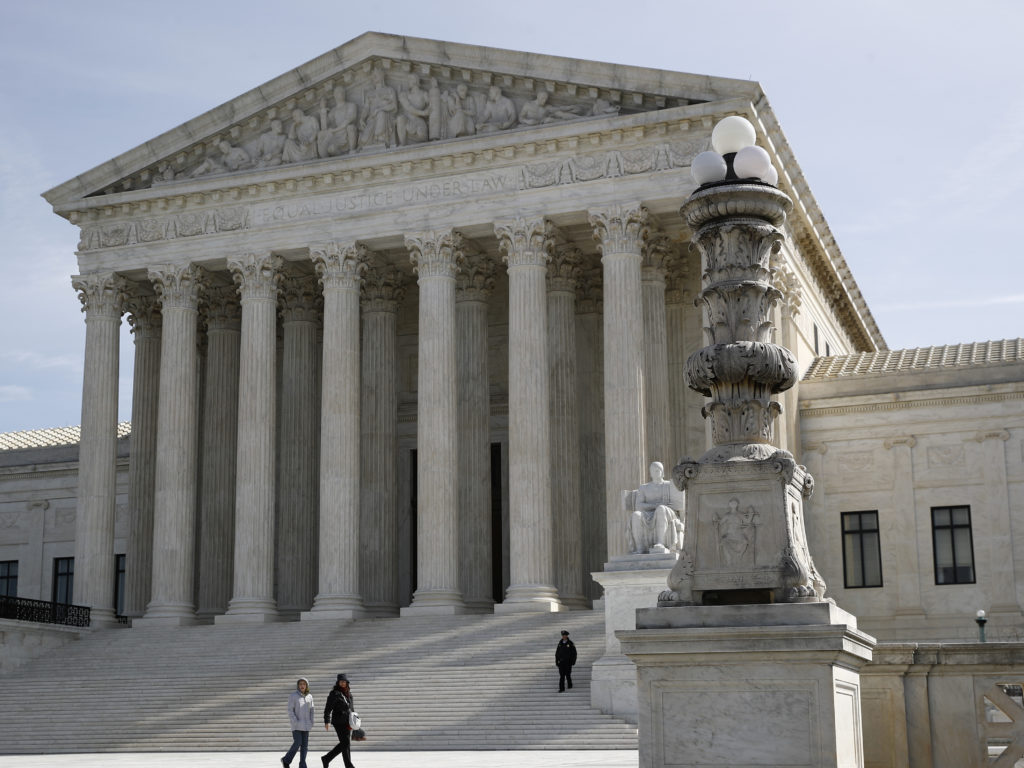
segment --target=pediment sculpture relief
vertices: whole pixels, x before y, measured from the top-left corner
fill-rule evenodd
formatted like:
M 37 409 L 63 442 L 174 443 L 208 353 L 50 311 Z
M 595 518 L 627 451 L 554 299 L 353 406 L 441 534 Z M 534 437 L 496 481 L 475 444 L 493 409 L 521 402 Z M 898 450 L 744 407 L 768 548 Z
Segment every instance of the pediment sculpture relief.
M 368 83 L 364 87 L 336 85 L 319 99 L 318 106 L 297 106 L 303 99 L 294 99 L 285 110 L 271 109 L 268 123 L 254 118 L 245 132 L 239 125 L 231 129 L 231 139 L 218 138 L 199 151 L 185 152 L 131 181 L 131 188 L 330 158 L 356 153 L 385 151 L 393 148 L 580 119 L 616 115 L 621 108 L 591 88 L 588 97 L 572 103 L 552 103 L 551 86 L 535 88 L 531 94 L 511 96 L 502 86 L 440 81 L 437 77 L 406 72 L 386 73 L 379 64 L 370 70 Z

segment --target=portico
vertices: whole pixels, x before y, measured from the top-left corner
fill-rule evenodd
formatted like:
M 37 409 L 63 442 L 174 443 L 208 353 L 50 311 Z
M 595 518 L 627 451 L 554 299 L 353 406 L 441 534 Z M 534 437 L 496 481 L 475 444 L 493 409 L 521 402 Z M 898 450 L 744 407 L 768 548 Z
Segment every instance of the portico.
M 128 612 L 146 622 L 240 622 L 478 611 L 557 611 L 586 606 L 601 593 L 588 575 L 626 549 L 620 493 L 643 482 L 648 464 L 704 451 L 699 401 L 673 382 L 675 369 L 700 340 L 699 267 L 678 209 L 693 188 L 688 162 L 704 145 L 716 116 L 764 113 L 765 142 L 785 146 L 756 84 L 592 63 L 584 75 L 572 61 L 370 34 L 345 44 L 336 60 L 322 57 L 197 119 L 48 193 L 57 210 L 81 227 L 79 291 L 89 325 L 82 450 L 115 434 L 116 414 L 106 405 L 119 372 L 109 349 L 118 318 L 126 314 L 135 331 L 136 373 L 133 413 Z M 97 449 L 81 466 L 80 525 L 89 525 L 91 545 L 76 566 L 85 584 L 100 580 L 111 529 L 113 451 Z M 391 133 L 412 89 L 429 104 L 426 130 Z M 318 142 L 308 126 L 356 137 L 337 121 L 355 114 L 363 125 L 357 140 Z M 854 313 L 845 328 L 851 349 L 873 333 Z M 112 606 L 100 588 L 88 597 L 98 619 Z M 484 120 L 528 105 L 529 120 Z

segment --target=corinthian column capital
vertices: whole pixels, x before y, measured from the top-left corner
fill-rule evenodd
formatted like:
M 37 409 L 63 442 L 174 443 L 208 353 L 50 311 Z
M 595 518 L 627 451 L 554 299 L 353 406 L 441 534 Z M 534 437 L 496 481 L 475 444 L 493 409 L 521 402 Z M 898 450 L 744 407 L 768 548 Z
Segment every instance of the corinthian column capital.
M 241 321 L 241 308 L 238 296 L 238 289 L 233 285 L 222 285 L 208 288 L 204 295 L 204 319 L 208 330 L 225 329 L 239 330 Z
M 594 230 L 594 236 L 600 252 L 605 256 L 612 254 L 626 254 L 642 256 L 642 248 L 649 235 L 649 216 L 647 208 L 640 205 L 626 205 L 619 204 L 590 211 L 589 221 Z
M 345 243 L 331 242 L 310 247 L 311 258 L 321 284 L 325 290 L 358 289 L 363 276 L 366 272 L 369 250 L 360 243 Z
M 545 266 L 550 259 L 554 244 L 554 226 L 544 218 L 526 219 L 519 217 L 512 221 L 496 223 L 494 227 L 500 250 L 505 253 L 504 260 L 510 269 L 522 266 Z
M 198 310 L 200 295 L 207 286 L 206 273 L 204 269 L 196 265 L 188 264 L 183 266 L 171 265 L 162 265 L 149 268 L 148 274 L 160 303 L 161 311 L 171 308 Z
M 238 288 L 242 300 L 249 299 L 276 300 L 279 285 L 282 279 L 280 272 L 283 262 L 280 257 L 267 253 L 248 253 L 227 259 L 227 265 Z
M 582 273 L 582 254 L 579 248 L 571 245 L 554 250 L 548 266 L 548 290 L 552 292 L 563 292 L 574 293 Z
M 107 317 L 119 319 L 124 309 L 125 302 L 129 294 L 131 282 L 113 273 L 99 273 L 72 277 L 72 286 L 77 293 L 82 305 L 82 311 L 87 313 L 87 317 Z
M 317 279 L 315 275 L 303 275 L 285 280 L 282 284 L 280 294 L 280 316 L 284 322 L 299 321 L 314 322 L 318 321 L 322 301 Z
M 648 239 L 643 243 L 642 259 L 642 273 L 644 281 L 664 281 L 668 270 L 676 254 L 670 237 L 663 232 L 658 231 L 650 233 Z
M 464 261 L 463 236 L 455 230 L 441 231 L 427 231 L 406 235 L 405 246 L 409 250 L 411 263 L 419 277 L 454 277 Z
M 127 315 L 127 321 L 133 334 L 141 337 L 160 328 L 162 324 L 162 316 L 160 310 L 160 302 L 155 294 L 142 294 L 135 292 L 128 295 L 125 301 L 124 308 Z
M 461 270 L 456 279 L 456 301 L 486 301 L 493 291 L 495 286 L 495 274 L 496 270 L 494 262 L 484 254 L 474 254 L 466 256 Z
M 371 312 L 396 312 L 399 304 L 404 298 L 406 291 L 406 283 L 400 270 L 393 266 L 378 265 L 368 268 L 361 286 L 361 300 L 364 311 Z

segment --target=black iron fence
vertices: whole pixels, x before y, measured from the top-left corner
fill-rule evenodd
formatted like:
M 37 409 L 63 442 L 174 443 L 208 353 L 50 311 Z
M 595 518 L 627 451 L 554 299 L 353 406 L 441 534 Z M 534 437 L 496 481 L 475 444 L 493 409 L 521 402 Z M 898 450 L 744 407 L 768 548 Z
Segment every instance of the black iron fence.
M 90 625 L 90 607 L 6 596 L 0 596 L 0 618 L 79 627 L 86 627 Z

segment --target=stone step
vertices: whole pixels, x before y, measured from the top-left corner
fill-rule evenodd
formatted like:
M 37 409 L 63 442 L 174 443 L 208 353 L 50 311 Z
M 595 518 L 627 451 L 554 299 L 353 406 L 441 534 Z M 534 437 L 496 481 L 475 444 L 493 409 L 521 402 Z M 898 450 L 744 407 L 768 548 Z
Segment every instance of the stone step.
M 510 615 L 371 619 L 352 622 L 292 622 L 250 627 L 218 626 L 101 630 L 63 647 L 57 657 L 42 659 L 0 679 L 0 700 L 18 702 L 0 721 L 0 752 L 146 751 L 279 750 L 290 739 L 284 705 L 298 675 L 309 677 L 319 711 L 337 671 L 345 671 L 353 681 L 356 703 L 371 738 L 356 750 L 460 749 L 637 749 L 635 727 L 589 708 L 590 665 L 604 653 L 603 614 L 584 611 L 555 615 Z M 579 654 L 573 691 L 558 695 L 553 655 L 559 628 L 571 631 Z M 38 726 L 53 719 L 56 700 L 60 711 L 75 712 L 74 722 L 62 722 L 56 737 Z M 324 751 L 334 745 L 334 733 L 314 728 L 310 746 Z

